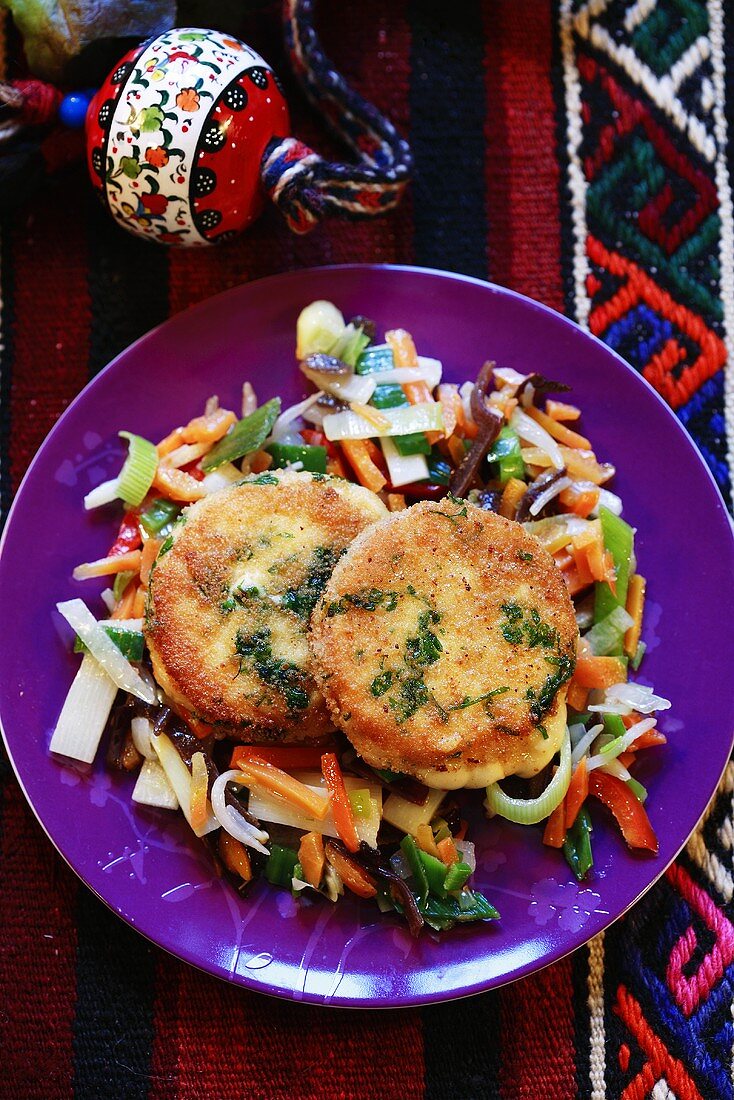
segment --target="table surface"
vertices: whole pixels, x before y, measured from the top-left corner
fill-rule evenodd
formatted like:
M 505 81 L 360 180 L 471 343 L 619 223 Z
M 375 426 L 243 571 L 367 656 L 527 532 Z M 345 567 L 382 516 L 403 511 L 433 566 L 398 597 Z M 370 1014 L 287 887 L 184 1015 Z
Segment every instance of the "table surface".
M 393 119 L 411 143 L 416 162 L 414 182 L 398 212 L 376 222 L 329 222 L 306 237 L 295 238 L 270 210 L 247 235 L 217 250 L 165 251 L 124 235 L 98 207 L 80 167 L 68 168 L 3 219 L 0 258 L 0 501 L 5 515 L 25 468 L 55 420 L 87 380 L 132 340 L 173 313 L 242 281 L 303 266 L 356 261 L 415 263 L 492 279 L 540 300 L 587 326 L 640 370 L 673 407 L 698 444 L 728 502 L 734 423 L 731 380 L 727 415 L 725 355 L 734 333 L 734 247 L 726 96 L 734 93 L 723 2 L 687 0 L 589 4 L 576 0 L 468 0 L 450 7 L 435 0 L 377 0 L 369 6 L 325 0 L 317 6 L 324 42 L 336 65 Z M 674 866 L 625 919 L 570 958 L 502 990 L 451 1004 L 401 1012 L 339 1012 L 276 1001 L 230 988 L 168 957 L 121 923 L 68 870 L 40 830 L 4 762 L 0 803 L 0 1096 L 44 1097 L 316 1098 L 359 1097 L 638 1098 L 732 1098 L 732 988 L 734 948 L 732 857 L 734 770 L 731 764 L 704 822 Z M 275 6 L 259 2 L 243 22 L 227 25 L 286 73 Z M 317 149 L 337 152 L 289 83 L 296 134 Z M 11 49 L 5 69 L 14 76 L 20 65 Z

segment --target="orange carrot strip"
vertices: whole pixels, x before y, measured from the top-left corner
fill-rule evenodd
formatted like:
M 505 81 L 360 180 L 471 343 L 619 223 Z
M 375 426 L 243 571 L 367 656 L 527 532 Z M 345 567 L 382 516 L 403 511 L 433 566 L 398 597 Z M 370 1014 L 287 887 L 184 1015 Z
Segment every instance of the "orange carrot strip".
M 614 684 L 626 682 L 626 667 L 619 658 L 608 656 L 584 655 L 578 655 L 573 680 L 582 687 L 589 688 L 606 688 Z
M 591 450 L 582 450 L 560 445 L 560 452 L 567 469 L 568 476 L 575 480 L 587 480 L 597 485 L 601 485 L 608 481 L 614 476 L 615 470 L 614 466 L 608 463 L 599 463 Z
M 75 568 L 74 575 L 75 579 L 86 579 L 94 577 L 106 576 L 128 571 L 138 572 L 141 564 L 141 550 L 133 550 L 126 553 L 102 558 L 95 561 L 83 564 Z
M 640 640 L 646 588 L 646 580 L 638 574 L 634 574 L 629 581 L 626 609 L 634 621 L 625 634 L 624 641 L 624 651 L 630 658 L 634 657 Z
M 151 567 L 156 558 L 161 545 L 162 540 L 154 538 L 149 538 L 144 542 L 141 554 L 140 571 L 140 579 L 143 586 L 148 584 Z
M 313 888 L 318 888 L 323 876 L 326 862 L 323 835 L 311 832 L 303 835 L 300 843 L 298 857 L 305 879 Z
M 567 697 L 568 706 L 580 713 L 584 711 L 588 701 L 589 689 L 585 688 L 573 680 L 569 686 Z
M 252 871 L 250 858 L 244 845 L 233 837 L 222 828 L 219 833 L 218 845 L 220 856 L 229 870 L 240 877 L 245 883 L 252 880 Z
M 183 427 L 177 427 L 159 442 L 156 449 L 160 458 L 164 457 L 174 451 L 184 443 L 184 431 Z
M 459 466 L 463 460 L 466 454 L 463 442 L 458 436 L 454 435 L 446 441 L 447 449 L 451 460 L 455 467 Z
M 167 467 L 163 464 L 159 464 L 154 481 L 154 487 L 171 500 L 188 503 L 201 499 L 207 494 L 199 482 L 189 474 L 182 470 Z
M 543 843 L 548 846 L 560 849 L 563 845 L 566 833 L 565 822 L 565 811 L 564 802 L 562 801 L 551 814 L 548 819 L 545 828 L 543 836 Z
M 457 387 L 447 384 L 439 384 L 437 391 L 438 399 L 441 405 L 444 425 L 444 437 L 447 439 L 451 437 L 456 429 L 458 420 L 457 409 L 457 397 L 458 399 L 458 404 L 461 405 Z
M 407 506 L 405 495 L 398 493 L 389 493 L 387 496 L 387 504 L 390 511 L 393 512 L 405 510 Z
M 141 618 L 145 615 L 146 590 L 143 586 L 138 586 L 136 590 L 132 608 L 132 618 Z
M 346 790 L 340 765 L 335 754 L 328 751 L 321 756 L 321 769 L 329 794 L 332 813 L 336 830 L 340 838 L 348 849 L 353 853 L 359 850 L 360 840 L 356 828 L 352 808 Z
M 189 443 L 213 444 L 221 439 L 237 419 L 233 411 L 219 408 L 209 413 L 192 419 L 182 430 L 184 442 Z
M 468 822 L 461 818 L 459 830 L 454 834 L 454 841 L 463 841 L 467 833 L 468 829 Z
M 267 452 L 261 450 L 254 453 L 249 459 L 249 467 L 251 472 L 255 474 L 263 473 L 271 467 L 273 460 L 273 456 Z
M 436 845 L 441 861 L 447 866 L 460 861 L 460 857 L 455 845 L 453 838 L 447 836 Z
M 551 436 L 568 447 L 587 451 L 591 451 L 591 444 L 589 440 L 568 428 L 548 415 L 533 407 L 526 409 L 528 415 L 544 428 Z
M 527 489 L 527 485 L 521 480 L 511 476 L 505 485 L 498 509 L 500 515 L 509 519 L 514 519 L 517 512 L 517 508 L 522 497 Z
M 359 864 L 337 849 L 333 843 L 327 842 L 325 846 L 325 855 L 329 862 L 339 875 L 346 886 L 357 895 L 364 898 L 374 897 L 377 892 L 375 882 Z
M 568 790 L 564 798 L 565 812 L 565 826 L 566 830 L 570 829 L 574 823 L 579 812 L 588 795 L 589 783 L 586 758 L 584 755 L 577 765 L 572 775 Z
M 388 330 L 385 335 L 386 342 L 392 351 L 395 368 L 417 368 L 419 364 L 415 345 L 411 335 L 404 329 Z
M 599 489 L 590 483 L 586 486 L 582 483 L 573 483 L 559 494 L 559 501 L 564 508 L 582 518 L 587 518 L 590 513 L 597 507 L 599 499 Z
M 341 440 L 340 445 L 343 452 L 360 483 L 374 492 L 380 492 L 387 483 L 386 479 L 372 460 L 364 440 Z
M 253 784 L 282 797 L 292 805 L 304 811 L 317 820 L 323 820 L 328 812 L 330 800 L 322 794 L 313 792 L 305 785 L 279 768 L 254 755 L 250 755 L 240 763 L 241 770 L 246 777 L 248 785 Z
M 580 418 L 581 413 L 579 408 L 573 405 L 547 398 L 545 411 L 547 415 L 556 421 L 574 421 Z

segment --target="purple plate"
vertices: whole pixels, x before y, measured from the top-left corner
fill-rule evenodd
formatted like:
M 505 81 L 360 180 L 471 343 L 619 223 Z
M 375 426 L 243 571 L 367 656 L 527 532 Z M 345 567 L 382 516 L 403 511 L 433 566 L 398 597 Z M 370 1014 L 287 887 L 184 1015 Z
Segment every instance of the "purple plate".
M 90 384 L 60 419 L 37 455 L 17 496 L 5 533 L 0 564 L 0 656 L 4 684 L 0 712 L 6 744 L 26 796 L 52 842 L 84 882 L 123 919 L 166 950 L 210 973 L 245 987 L 298 1000 L 344 1006 L 410 1006 L 473 994 L 530 973 L 578 947 L 624 912 L 661 874 L 694 829 L 724 769 L 733 742 L 734 696 L 729 687 L 734 659 L 734 542 L 729 519 L 711 476 L 682 427 L 654 391 L 613 352 L 561 316 L 516 294 L 468 278 L 403 267 L 354 266 L 301 271 L 241 286 L 176 317 L 129 348 Z M 542 846 L 539 831 L 481 819 L 479 793 L 471 834 L 477 845 L 477 885 L 502 912 L 502 921 L 413 940 L 395 917 L 384 917 L 369 903 L 295 905 L 288 893 L 259 883 L 245 901 L 215 877 L 207 855 L 178 815 L 132 807 L 130 779 L 109 775 L 100 761 L 89 774 L 51 759 L 46 746 L 79 659 L 70 654 L 69 633 L 53 608 L 57 601 L 80 595 L 99 614 L 98 583 L 71 580 L 73 565 L 102 556 L 113 538 L 114 511 L 85 515 L 81 497 L 118 469 L 122 452 L 116 433 L 122 427 L 155 439 L 198 412 L 210 393 L 236 409 L 243 380 L 251 379 L 261 400 L 280 393 L 286 403 L 305 395 L 293 358 L 295 321 L 301 307 L 315 298 L 332 298 L 346 313 L 373 316 L 381 328 L 403 326 L 413 333 L 421 352 L 442 359 L 448 380 L 472 379 L 487 356 L 522 371 L 535 369 L 570 383 L 599 457 L 617 464 L 616 489 L 625 501 L 625 517 L 638 528 L 638 565 L 650 584 L 644 639 L 648 647 L 639 678 L 673 701 L 659 724 L 669 737 L 668 747 L 652 752 L 638 774 L 650 791 L 647 807 L 661 844 L 658 858 L 631 854 L 603 808 L 594 806 L 595 871 L 587 885 L 573 881 L 560 854 Z

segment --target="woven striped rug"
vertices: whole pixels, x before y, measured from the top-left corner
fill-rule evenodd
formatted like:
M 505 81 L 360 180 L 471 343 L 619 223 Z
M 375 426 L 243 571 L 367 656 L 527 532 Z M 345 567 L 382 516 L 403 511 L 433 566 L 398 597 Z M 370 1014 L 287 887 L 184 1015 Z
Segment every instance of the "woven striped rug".
M 269 213 L 247 236 L 218 251 L 166 252 L 122 235 L 94 202 L 80 168 L 67 171 L 1 226 L 0 502 L 5 512 L 30 459 L 59 414 L 89 378 L 135 337 L 180 309 L 242 281 L 301 266 L 356 261 L 419 263 L 493 279 L 563 310 L 624 355 L 664 396 L 693 435 L 727 500 L 734 455 L 734 374 L 724 368 L 734 340 L 734 225 L 730 184 L 734 90 L 734 12 L 719 0 L 465 0 L 375 0 L 369 5 L 325 0 L 319 7 L 324 40 L 333 59 L 364 93 L 391 114 L 411 142 L 416 157 L 416 181 L 398 213 L 374 224 L 330 224 L 307 238 L 295 238 Z M 413 1011 L 340 1013 L 248 995 L 207 978 L 152 947 L 108 912 L 61 862 L 33 818 L 4 763 L 0 815 L 0 1095 L 45 1100 L 66 1097 L 322 1099 L 358 1097 L 637 1100 L 732 1100 L 734 918 L 732 869 L 734 769 L 731 765 L 707 816 L 675 865 L 626 918 L 573 956 L 519 984 L 466 1001 Z M 283 69 L 275 4 L 258 2 L 238 26 L 230 26 Z M 329 152 L 316 118 L 296 109 L 296 133 Z M 12 75 L 20 65 L 12 48 L 5 64 Z

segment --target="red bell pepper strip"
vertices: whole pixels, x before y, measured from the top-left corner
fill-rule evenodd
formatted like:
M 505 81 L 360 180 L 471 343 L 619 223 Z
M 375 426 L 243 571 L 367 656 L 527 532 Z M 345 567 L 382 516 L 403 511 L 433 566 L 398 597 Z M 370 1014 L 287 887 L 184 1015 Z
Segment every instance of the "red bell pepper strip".
M 563 845 L 566 833 L 565 822 L 565 803 L 562 801 L 551 814 L 547 820 L 543 836 L 543 843 L 548 846 L 560 849 Z
M 255 745 L 239 745 L 234 748 L 230 763 L 230 768 L 241 768 L 253 755 L 285 771 L 302 770 L 320 770 L 323 749 L 312 747 L 286 747 L 282 746 L 270 747 Z
M 349 851 L 353 853 L 359 851 L 360 841 L 355 825 L 352 809 L 347 794 L 340 766 L 335 753 L 324 753 L 321 758 L 321 768 L 330 797 L 332 813 L 335 827 L 339 836 Z
M 589 792 L 601 800 L 610 810 L 616 819 L 627 845 L 631 848 L 647 850 L 657 854 L 658 850 L 658 841 L 643 805 L 632 792 L 624 781 L 613 775 L 595 769 L 589 776 Z
M 141 547 L 143 542 L 139 524 L 139 511 L 130 509 L 123 517 L 116 539 L 108 551 L 107 557 L 118 556 Z
M 564 800 L 565 812 L 565 826 L 567 831 L 572 827 L 581 808 L 587 797 L 589 788 L 588 786 L 587 759 L 584 755 L 577 765 L 574 771 Z

